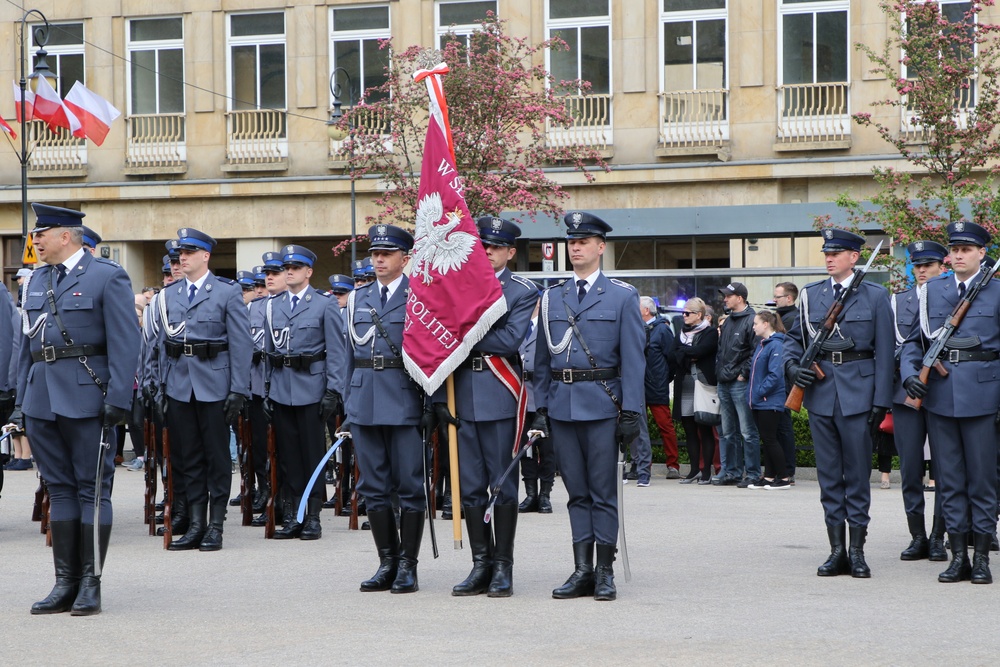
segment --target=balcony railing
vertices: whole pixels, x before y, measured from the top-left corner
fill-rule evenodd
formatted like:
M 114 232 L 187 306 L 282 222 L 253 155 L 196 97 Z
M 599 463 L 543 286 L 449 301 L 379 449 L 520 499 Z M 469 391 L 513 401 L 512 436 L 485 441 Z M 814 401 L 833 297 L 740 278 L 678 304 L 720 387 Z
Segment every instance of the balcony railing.
M 130 116 L 127 120 L 127 134 L 126 167 L 182 167 L 186 160 L 185 131 L 185 114 L 143 114 Z
M 679 148 L 705 146 L 717 146 L 729 139 L 728 108 L 728 91 L 723 89 L 696 90 L 664 92 L 659 95 L 660 117 L 659 141 L 662 146 Z
M 976 97 L 975 80 L 968 80 L 968 87 L 962 87 L 955 91 L 955 102 L 953 108 L 954 119 L 958 129 L 964 130 L 968 128 L 970 114 L 975 110 Z M 909 104 L 907 98 L 903 107 L 901 129 L 908 141 L 915 143 L 926 143 L 931 132 L 924 127 L 917 112 Z
M 612 96 L 608 94 L 592 94 L 590 95 L 573 95 L 564 97 L 568 114 L 573 118 L 573 125 L 565 128 L 549 126 L 547 130 L 547 142 L 554 147 L 587 146 L 606 151 L 612 144 L 612 119 L 611 114 Z
M 234 110 L 227 113 L 228 127 L 227 160 L 230 165 L 250 165 L 282 162 L 287 156 L 286 112 L 278 110 Z
M 42 121 L 36 120 L 27 123 L 27 138 L 29 149 L 29 171 L 37 173 L 58 174 L 83 169 L 87 163 L 86 141 L 73 136 L 68 129 L 61 128 L 51 129 Z
M 822 142 L 842 142 L 850 139 L 851 121 L 849 113 L 849 83 L 820 83 L 818 84 L 800 84 L 780 86 L 777 90 L 778 120 L 778 142 L 787 144 Z
M 354 118 L 356 123 L 356 133 L 368 137 L 381 137 L 383 145 L 387 151 L 392 151 L 391 128 L 391 121 L 388 110 L 384 108 L 362 106 L 357 108 L 357 114 Z M 329 157 L 331 161 L 346 160 L 348 140 L 330 140 Z M 354 146 L 355 152 L 366 149 L 366 143 L 356 142 Z

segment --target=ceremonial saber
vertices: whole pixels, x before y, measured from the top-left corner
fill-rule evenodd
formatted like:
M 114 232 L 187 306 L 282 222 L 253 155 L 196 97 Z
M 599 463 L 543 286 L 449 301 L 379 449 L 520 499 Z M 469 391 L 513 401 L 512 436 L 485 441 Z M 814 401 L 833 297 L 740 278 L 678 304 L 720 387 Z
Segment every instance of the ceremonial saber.
M 108 436 L 113 427 L 102 426 L 101 439 L 98 450 L 93 520 L 94 544 L 93 564 L 95 576 L 100 576 L 102 572 L 102 566 L 100 556 L 100 517 L 103 474 L 103 463 L 106 450 L 110 450 L 110 440 Z
M 462 549 L 462 527 L 461 522 L 462 512 L 459 469 L 457 434 L 457 426 L 449 422 L 448 429 L 451 488 L 453 512 L 453 529 L 454 547 L 457 551 Z M 456 402 L 454 380 L 454 375 L 449 375 L 446 382 L 448 409 L 452 415 L 456 415 Z
M 544 436 L 541 431 L 533 430 L 529 432 L 530 439 L 519 450 L 510 464 L 492 488 L 486 509 L 484 513 L 484 523 L 490 523 L 493 508 L 497 500 L 501 487 L 510 474 L 516 470 L 518 465 L 522 458 L 530 452 L 535 442 Z
M 427 448 L 432 445 L 431 438 L 425 430 L 423 436 L 424 451 L 423 453 L 424 475 L 425 496 L 427 504 L 427 515 L 433 555 L 435 559 L 439 557 L 439 553 L 434 522 L 434 511 L 435 495 L 432 489 L 431 482 L 431 478 L 428 474 L 428 452 Z
M 625 454 L 625 450 L 624 446 L 620 446 L 618 460 L 617 489 L 619 529 L 619 540 L 621 549 L 622 560 L 626 583 L 631 580 L 631 575 L 628 556 L 625 532 L 625 526 L 623 506 L 624 494 Z
M 303 493 L 297 512 L 296 521 L 301 524 L 304 518 L 309 496 L 312 489 L 319 476 L 323 471 L 330 458 L 340 447 L 344 443 L 348 436 L 343 435 L 330 447 L 321 459 L 308 482 Z

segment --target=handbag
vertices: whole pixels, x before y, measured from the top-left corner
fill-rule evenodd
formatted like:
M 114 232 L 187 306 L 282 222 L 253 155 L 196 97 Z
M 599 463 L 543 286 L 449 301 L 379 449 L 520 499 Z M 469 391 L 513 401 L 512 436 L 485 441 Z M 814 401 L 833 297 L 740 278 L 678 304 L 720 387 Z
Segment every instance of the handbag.
M 717 426 L 721 424 L 720 405 L 716 387 L 703 382 L 696 375 L 695 379 L 693 399 L 693 418 L 696 423 L 704 425 Z

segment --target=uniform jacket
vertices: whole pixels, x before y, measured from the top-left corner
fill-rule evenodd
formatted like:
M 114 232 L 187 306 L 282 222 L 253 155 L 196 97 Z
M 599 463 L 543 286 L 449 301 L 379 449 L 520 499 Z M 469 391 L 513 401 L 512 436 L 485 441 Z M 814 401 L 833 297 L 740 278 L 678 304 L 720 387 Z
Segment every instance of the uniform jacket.
M 597 368 L 619 368 L 621 376 L 606 381 L 611 391 L 621 402 L 623 410 L 644 412 L 645 336 L 639 309 L 638 294 L 634 287 L 600 273 L 581 304 L 578 300 L 577 288 L 573 280 L 548 288 L 547 312 L 541 312 L 539 318 L 540 332 L 536 346 L 534 381 L 536 409 L 546 407 L 550 417 L 564 421 L 590 421 L 616 418 L 618 410 L 599 382 L 587 381 L 568 383 L 553 381 L 551 374 L 552 370 L 573 369 L 588 370 L 592 368 L 580 342 L 572 332 L 567 315 L 567 306 L 595 358 Z M 550 354 L 549 345 L 558 345 L 569 330 L 570 336 L 568 348 L 556 356 Z
M 804 405 L 811 412 L 821 416 L 833 416 L 835 401 L 839 401 L 843 415 L 848 416 L 869 412 L 875 406 L 885 408 L 891 407 L 894 370 L 894 336 L 892 328 L 892 314 L 887 291 L 882 287 L 863 281 L 858 291 L 848 297 L 841 315 L 840 336 L 834 335 L 831 339 L 838 344 L 850 339 L 854 342 L 853 352 L 873 352 L 874 358 L 848 362 L 836 366 L 826 359 L 818 362 L 827 379 L 818 380 L 804 391 Z M 818 332 L 821 328 L 822 322 L 834 300 L 834 292 L 830 278 L 808 284 L 804 289 L 807 293 L 808 313 L 800 301 L 800 315 L 785 339 L 784 359 L 786 367 L 791 364 L 798 365 L 805 346 L 807 333 L 804 320 L 808 320 Z
M 672 331 L 663 318 L 658 315 L 649 322 L 644 324 L 646 339 L 645 355 L 646 367 L 644 384 L 645 388 L 645 397 L 647 405 L 669 405 L 670 401 L 669 383 L 672 379 L 673 375 L 669 354 L 674 338 Z
M 187 281 L 181 279 L 159 293 L 166 300 L 167 324 L 171 329 L 185 322 L 185 330 L 175 337 L 168 337 L 167 325 L 159 329 L 160 383 L 165 384 L 167 396 L 184 403 L 193 400 L 205 402 L 223 401 L 230 392 L 249 396 L 251 359 L 253 350 L 247 309 L 242 297 L 242 288 L 234 281 L 219 277 L 210 272 L 192 302 L 188 304 Z M 179 343 L 227 342 L 229 349 L 210 359 L 182 355 L 171 359 L 167 354 L 165 342 L 169 339 Z
M 786 398 L 784 375 L 783 352 L 784 334 L 776 331 L 769 338 L 761 340 L 753 356 L 750 374 L 750 391 L 748 398 L 751 408 L 757 410 L 783 411 Z
M 251 337 L 253 344 L 254 354 L 263 353 L 266 330 L 265 315 L 268 296 L 254 298 L 248 305 L 248 313 Z M 265 396 L 265 363 L 262 357 L 259 363 L 251 363 L 250 376 L 250 390 L 252 395 L 261 397 Z
M 0 282 L 0 372 L 4 373 L 0 379 L 0 391 L 7 391 L 11 389 L 16 389 L 17 381 L 17 353 L 15 349 L 15 341 L 20 335 L 20 320 L 13 297 L 4 285 Z
M 529 330 L 519 349 L 523 368 L 527 372 L 533 372 L 538 328 L 538 321 L 533 324 L 529 321 Z M 534 389 L 534 384 L 533 379 L 525 382 L 527 397 L 526 412 L 535 412 Z
M 749 376 L 751 359 L 756 341 L 756 337 L 753 331 L 753 324 L 755 312 L 751 307 L 747 306 L 742 312 L 731 312 L 721 327 L 718 353 L 716 374 L 719 382 L 734 382 L 741 374 L 745 381 Z
M 58 347 L 67 346 L 53 317 L 49 315 L 34 337 L 23 336 L 19 349 L 17 401 L 25 415 L 38 419 L 55 420 L 57 410 L 60 417 L 91 418 L 97 416 L 104 402 L 127 410 L 131 405 L 134 377 L 140 342 L 140 333 L 134 307 L 134 297 L 128 276 L 118 264 L 84 253 L 80 261 L 54 289 L 56 307 L 74 345 L 91 345 L 105 347 L 110 354 L 88 356 L 87 363 L 105 386 L 106 397 L 76 356 L 48 363 L 32 361 L 32 352 L 40 352 L 43 344 Z M 43 315 L 50 310 L 46 294 L 54 268 L 45 265 L 32 275 L 24 302 L 24 308 L 32 325 Z
M 996 414 L 1000 403 L 1000 360 L 951 362 L 942 361 L 950 375 L 942 378 L 935 370 L 931 371 L 923 407 L 934 414 L 957 418 L 982 416 Z M 953 339 L 978 337 L 981 345 L 972 349 L 1000 352 L 1000 282 L 991 279 L 974 301 L 960 327 L 955 331 Z M 954 274 L 933 278 L 926 283 L 929 328 L 932 333 L 943 325 L 959 300 Z M 900 366 L 902 378 L 917 375 L 922 364 L 923 350 L 919 320 L 915 320 L 903 348 Z
M 537 286 L 505 269 L 499 276 L 508 310 L 473 348 L 472 357 L 478 354 L 503 356 L 511 361 L 516 373 L 520 373 L 518 352 L 525 336 L 538 295 Z M 455 385 L 457 418 L 472 421 L 491 421 L 516 417 L 517 400 L 511 393 L 489 369 L 485 367 L 481 372 L 468 368 L 460 368 L 455 371 Z
M 354 362 L 356 358 L 371 359 L 376 356 L 395 357 L 387 342 L 378 330 L 369 310 L 375 310 L 395 347 L 401 352 L 406 310 L 405 305 L 409 289 L 409 278 L 404 275 L 401 283 L 383 308 L 380 304 L 378 281 L 356 289 L 349 297 L 349 327 L 352 332 L 347 341 L 349 382 L 346 391 L 345 403 L 348 420 L 353 424 L 370 426 L 375 425 L 418 425 L 423 409 L 425 394 L 403 368 L 387 368 L 377 371 L 372 368 L 357 368 Z M 370 338 L 363 344 L 358 344 L 355 339 Z
M 710 325 L 694 336 L 691 346 L 682 344 L 680 335 L 675 337 L 670 353 L 672 358 L 675 371 L 674 388 L 674 398 L 672 415 L 675 420 L 681 420 L 681 401 L 676 399 L 682 394 L 684 376 L 690 373 L 691 363 L 695 362 L 697 369 L 704 378 L 706 383 L 713 386 L 718 385 L 715 373 L 717 352 L 719 339 L 717 328 Z
M 271 299 L 271 319 L 266 325 L 268 332 L 264 337 L 265 351 L 284 355 L 315 354 L 326 350 L 326 358 L 311 363 L 308 369 L 296 370 L 289 367 L 277 367 L 269 362 L 267 372 L 270 384 L 269 397 L 281 405 L 298 406 L 319 403 L 326 391 L 334 391 L 343 396 L 346 381 L 347 365 L 345 344 L 342 334 L 342 325 L 336 300 L 322 294 L 309 286 L 293 311 L 290 307 L 290 295 L 287 291 Z M 282 338 L 287 329 L 287 339 L 281 347 L 275 347 L 275 337 Z
M 918 298 L 916 288 L 912 288 L 891 296 L 891 303 L 895 312 L 894 321 L 897 348 L 902 345 L 901 340 L 908 337 L 918 314 Z M 903 388 L 900 376 L 898 372 L 895 376 L 894 388 L 892 401 L 894 405 L 905 403 L 907 396 Z

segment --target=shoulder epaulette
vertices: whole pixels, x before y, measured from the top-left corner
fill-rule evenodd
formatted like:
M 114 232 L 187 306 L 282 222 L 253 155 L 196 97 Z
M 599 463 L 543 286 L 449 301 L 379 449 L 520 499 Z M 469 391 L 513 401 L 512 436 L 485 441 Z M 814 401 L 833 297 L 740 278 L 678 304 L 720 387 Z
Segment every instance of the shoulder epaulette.
M 120 264 L 110 259 L 94 256 L 93 258 L 96 262 L 118 268 L 122 268 Z
M 268 298 L 268 295 L 264 295 L 253 298 L 250 303 L 252 303 L 263 300 Z
M 826 278 L 818 280 L 809 283 L 805 285 L 803 289 L 816 286 L 821 285 L 824 283 L 829 281 L 829 278 Z
M 217 281 L 221 283 L 229 285 L 233 285 L 237 284 L 236 281 L 231 279 L 219 276 L 216 276 Z
M 172 280 L 172 281 L 168 283 L 161 288 L 161 290 L 164 290 L 178 283 L 180 281 L 176 280 Z
M 557 283 L 553 284 L 552 284 L 545 288 L 543 289 L 548 290 L 563 287 L 568 281 L 569 283 L 569 279 L 565 279 Z
M 532 290 L 537 291 L 537 285 L 531 281 L 516 274 L 511 273 L 511 279 L 527 288 Z
M 631 291 L 636 291 L 635 287 L 629 283 L 613 278 L 609 278 L 609 281 L 613 284 Z

